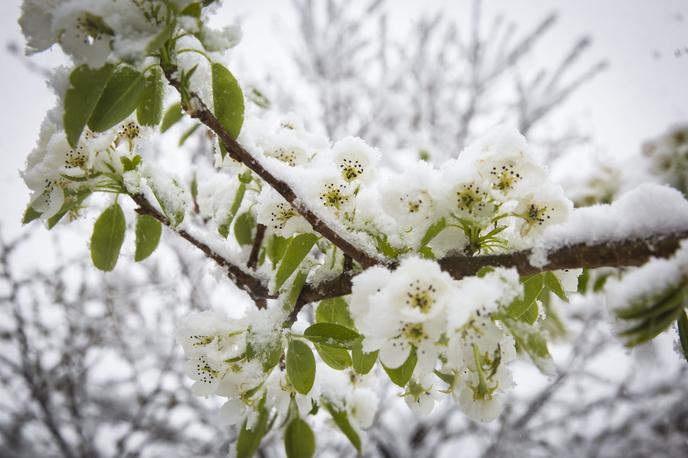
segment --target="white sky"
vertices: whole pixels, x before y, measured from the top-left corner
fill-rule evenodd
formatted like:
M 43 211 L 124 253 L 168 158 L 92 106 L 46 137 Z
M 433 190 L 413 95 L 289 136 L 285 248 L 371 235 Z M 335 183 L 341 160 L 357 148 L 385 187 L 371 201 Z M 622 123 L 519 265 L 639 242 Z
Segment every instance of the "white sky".
M 688 3 L 683 0 L 579 0 L 575 1 L 519 0 L 486 0 L 484 17 L 489 18 L 494 12 L 501 12 L 527 30 L 552 11 L 560 11 L 559 22 L 538 48 L 537 56 L 543 60 L 551 56 L 558 59 L 580 35 L 591 35 L 594 42 L 587 61 L 591 63 L 600 58 L 607 58 L 611 65 L 606 72 L 584 88 L 560 112 L 557 118 L 561 122 L 577 121 L 593 134 L 598 154 L 627 154 L 637 151 L 642 140 L 659 133 L 672 123 L 688 120 L 688 51 L 677 58 L 674 51 L 688 46 Z M 27 201 L 28 194 L 19 177 L 18 171 L 35 142 L 42 117 L 54 101 L 41 76 L 30 72 L 14 57 L 5 52 L 0 52 L 0 85 L 4 110 L 1 115 L 3 131 L 0 137 L 0 197 L 2 204 L 1 220 L 5 232 L 15 233 L 20 230 L 20 218 Z M 289 34 L 276 34 L 281 30 L 288 31 L 292 20 L 286 0 L 227 0 L 218 21 L 233 21 L 237 15 L 243 18 L 244 39 L 240 46 L 240 54 L 255 56 L 257 63 L 275 66 L 289 41 Z M 392 7 L 391 20 L 401 31 L 421 14 L 440 9 L 464 22 L 469 14 L 470 0 L 387 0 Z M 17 23 L 20 0 L 1 0 L 0 5 L 0 44 L 4 47 L 10 41 L 24 45 Z M 37 63 L 50 66 L 60 62 L 60 52 L 49 51 L 33 58 Z

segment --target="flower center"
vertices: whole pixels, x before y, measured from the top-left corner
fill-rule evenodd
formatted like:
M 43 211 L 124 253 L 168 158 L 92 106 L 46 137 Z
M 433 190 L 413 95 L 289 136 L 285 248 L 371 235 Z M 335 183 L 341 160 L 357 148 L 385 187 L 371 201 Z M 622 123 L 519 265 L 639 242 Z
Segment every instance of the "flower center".
M 409 323 L 404 325 L 402 329 L 402 335 L 410 342 L 416 345 L 420 343 L 424 340 L 428 339 L 428 335 L 425 333 L 424 328 L 422 323 L 418 323 L 412 324 Z
M 333 207 L 338 209 L 348 200 L 348 196 L 344 194 L 343 189 L 343 185 L 339 185 L 332 183 L 327 183 L 325 186 L 325 192 L 322 193 L 320 197 L 321 202 L 327 207 Z
M 271 222 L 274 228 L 279 230 L 283 229 L 287 221 L 291 218 L 297 215 L 296 211 L 292 207 L 288 207 L 282 203 L 277 204 L 278 210 L 271 213 Z
M 346 158 L 341 161 L 339 166 L 342 171 L 342 175 L 347 182 L 349 182 L 359 177 L 364 172 L 364 168 L 360 161 L 347 159 Z
M 532 224 L 542 225 L 546 220 L 550 219 L 549 211 L 553 210 L 549 207 L 544 205 L 542 206 L 538 206 L 532 202 L 527 209 L 526 218 L 529 223 Z
M 291 150 L 286 150 L 282 148 L 278 148 L 273 152 L 270 155 L 292 167 L 297 166 L 297 156 L 295 151 Z
M 433 295 L 437 291 L 433 284 L 423 288 L 417 279 L 415 282 L 409 284 L 409 291 L 406 292 L 407 298 L 405 302 L 407 306 L 409 306 L 418 309 L 423 313 L 428 313 L 435 302 Z
M 487 192 L 481 192 L 478 187 L 473 184 L 462 185 L 462 189 L 456 192 L 458 209 L 466 212 L 472 214 L 482 211 L 486 205 L 484 200 L 487 196 Z
M 521 175 L 514 170 L 514 164 L 504 164 L 500 166 L 494 166 L 490 172 L 493 180 L 493 187 L 503 192 L 505 192 L 513 189 L 514 185 L 522 179 Z

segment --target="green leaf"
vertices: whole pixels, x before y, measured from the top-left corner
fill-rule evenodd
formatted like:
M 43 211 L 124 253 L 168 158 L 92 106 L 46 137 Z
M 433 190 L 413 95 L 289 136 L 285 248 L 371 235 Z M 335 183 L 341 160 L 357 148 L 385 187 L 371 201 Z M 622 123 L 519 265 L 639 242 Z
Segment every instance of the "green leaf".
M 307 422 L 300 418 L 296 417 L 290 421 L 285 431 L 284 438 L 285 451 L 288 458 L 310 458 L 314 456 L 316 448 L 314 434 Z
M 201 17 L 201 14 L 202 6 L 200 2 L 195 2 L 197 3 L 192 3 L 187 6 L 181 11 L 180 15 L 184 15 L 193 17 L 197 18 L 197 19 Z
M 166 25 L 147 45 L 146 50 L 148 54 L 153 54 L 157 52 L 169 39 L 171 39 L 176 27 L 176 21 L 173 20 Z
M 145 79 L 142 73 L 128 66 L 120 66 L 114 72 L 108 81 L 88 122 L 89 128 L 95 132 L 102 132 L 114 126 L 123 120 L 136 109 L 139 104 L 144 89 L 146 84 Z
M 526 352 L 537 368 L 545 375 L 552 375 L 554 372 L 554 364 L 548 349 L 547 342 L 538 328 L 529 324 L 505 317 L 502 321 L 515 340 L 519 348 Z
M 336 297 L 334 298 L 326 299 L 320 302 L 315 313 L 315 321 L 318 323 L 334 323 L 355 330 L 355 325 L 351 317 L 348 309 L 348 305 L 345 299 L 341 297 Z
M 652 301 L 649 302 L 646 313 L 639 317 L 642 321 L 630 328 L 618 333 L 621 337 L 626 338 L 625 345 L 631 347 L 644 343 L 652 339 L 667 329 L 674 320 L 678 319 L 687 304 L 688 291 L 683 285 L 679 285 L 672 288 L 658 302 Z M 617 317 L 622 311 L 616 311 Z
M 305 343 L 299 340 L 292 339 L 289 343 L 286 359 L 286 363 L 287 377 L 296 391 L 305 395 L 310 391 L 314 383 L 316 366 L 314 356 L 309 346 Z
M 98 69 L 92 69 L 86 65 L 82 65 L 74 69 L 70 75 L 70 84 L 65 96 L 63 120 L 68 141 L 72 147 L 76 147 L 81 134 L 89 119 L 93 114 L 97 104 L 115 68 L 113 64 L 108 64 Z
M 91 256 L 94 266 L 99 269 L 105 271 L 112 271 L 116 265 L 124 239 L 126 227 L 126 222 L 124 214 L 118 203 L 115 203 L 103 211 L 96 221 L 93 230 L 90 246 Z
M 279 333 L 275 334 L 274 338 L 266 339 L 262 336 L 257 337 L 250 327 L 247 333 L 246 354 L 247 361 L 257 359 L 261 364 L 265 372 L 268 372 L 278 364 L 283 352 L 283 342 Z
M 361 336 L 356 332 L 346 327 L 332 323 L 316 323 L 308 327 L 304 332 L 304 337 L 314 343 L 350 350 L 354 347 L 355 342 L 361 339 Z
M 355 429 L 351 424 L 346 411 L 341 411 L 335 408 L 331 403 L 324 401 L 324 406 L 330 414 L 334 422 L 349 440 L 356 449 L 359 454 L 361 453 L 361 440 Z
M 544 275 L 544 287 L 559 297 L 562 301 L 568 302 L 568 298 L 564 289 L 561 283 L 556 275 L 552 272 L 546 272 Z
M 316 350 L 323 361 L 329 366 L 336 370 L 342 370 L 352 366 L 352 359 L 347 350 L 341 348 L 337 348 L 325 345 L 315 344 Z
M 244 99 L 242 91 L 237 81 L 230 71 L 218 63 L 213 63 L 211 68 L 212 74 L 212 83 L 214 114 L 220 123 L 230 136 L 235 139 L 238 137 L 244 120 Z M 221 142 L 221 156 L 224 158 L 226 151 Z
M 157 66 L 152 68 L 145 80 L 144 87 L 140 102 L 137 108 L 137 120 L 140 125 L 156 126 L 160 123 L 162 118 L 164 90 L 162 78 L 162 70 Z
M 433 370 L 434 374 L 444 382 L 451 387 L 453 387 L 456 381 L 456 375 L 453 373 L 444 373 L 438 370 Z
M 181 103 L 177 101 L 177 103 L 171 105 L 164 114 L 160 128 L 160 132 L 163 133 L 176 123 L 182 118 L 183 114 Z
M 234 228 L 234 234 L 237 241 L 240 245 L 253 245 L 253 232 L 256 225 L 256 221 L 253 215 L 250 211 L 248 211 L 238 216 Z
M 534 324 L 537 320 L 539 316 L 539 305 L 537 301 L 533 301 L 531 305 L 526 311 L 520 318 L 523 321 L 529 324 Z
M 410 354 L 406 361 L 398 368 L 388 368 L 383 364 L 382 366 L 392 382 L 401 387 L 405 386 L 411 378 L 417 362 L 417 357 L 415 349 L 410 352 Z
M 201 124 L 202 123 L 195 123 L 193 126 L 188 129 L 181 135 L 179 140 L 178 142 L 178 146 L 183 146 L 186 141 L 200 128 Z
M 367 353 L 363 352 L 362 347 L 362 342 L 358 340 L 355 344 L 352 350 L 352 364 L 354 369 L 356 373 L 363 375 L 367 374 L 371 371 L 374 366 L 378 356 L 378 351 Z
M 22 224 L 27 224 L 41 217 L 42 213 L 37 211 L 30 205 L 28 205 L 23 215 L 22 220 Z
M 308 275 L 308 271 L 304 269 L 305 270 L 298 271 L 292 283 L 288 294 L 283 304 L 283 309 L 286 311 L 291 312 L 295 306 L 301 291 L 306 281 Z
M 297 268 L 308 254 L 318 238 L 314 234 L 306 233 L 292 238 L 286 249 L 275 276 L 276 289 L 279 290 L 281 287 Z
M 515 319 L 521 318 L 531 307 L 534 304 L 542 289 L 544 284 L 543 275 L 538 274 L 526 278 L 523 282 L 524 293 L 522 297 L 515 300 L 511 303 L 507 309 L 509 316 Z
M 160 222 L 154 218 L 148 215 L 138 215 L 137 218 L 135 233 L 136 235 L 135 262 L 139 262 L 150 256 L 156 249 L 160 240 L 162 230 L 162 226 Z
M 218 232 L 226 239 L 229 233 L 229 229 L 234 218 L 240 207 L 246 192 L 246 184 L 241 179 L 231 206 L 225 219 L 222 224 L 218 228 Z
M 236 445 L 237 449 L 237 458 L 252 458 L 257 451 L 263 438 L 269 429 L 269 412 L 264 406 L 264 400 L 262 400 L 258 417 L 256 422 L 251 429 L 248 428 L 246 419 L 245 420 L 239 433 Z
M 91 195 L 91 190 L 87 188 L 82 188 L 75 191 L 65 191 L 65 199 L 62 206 L 58 212 L 47 220 L 47 226 L 49 230 L 51 229 L 68 213 L 79 209 L 86 198 Z
M 445 218 L 441 218 L 441 219 L 431 225 L 426 232 L 421 240 L 420 247 L 424 247 L 441 232 L 446 228 L 447 224 Z
M 688 315 L 684 309 L 680 314 L 677 323 L 680 345 L 684 357 L 688 362 Z
M 266 245 L 266 253 L 273 266 L 273 270 L 277 266 L 280 260 L 282 259 L 291 239 L 290 239 L 275 235 L 273 235 L 268 238 Z

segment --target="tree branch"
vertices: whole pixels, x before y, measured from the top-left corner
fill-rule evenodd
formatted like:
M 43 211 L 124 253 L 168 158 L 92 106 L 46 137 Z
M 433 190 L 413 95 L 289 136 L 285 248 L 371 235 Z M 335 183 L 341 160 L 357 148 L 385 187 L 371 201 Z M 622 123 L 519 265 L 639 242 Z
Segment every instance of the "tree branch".
M 647 237 L 593 244 L 578 244 L 563 246 L 548 253 L 548 264 L 542 267 L 532 266 L 529 260 L 532 250 L 525 250 L 511 253 L 495 255 L 473 256 L 457 255 L 438 260 L 442 269 L 456 279 L 474 275 L 482 268 L 490 266 L 495 267 L 516 268 L 521 275 L 529 275 L 541 272 L 563 269 L 640 266 L 653 257 L 668 258 L 678 249 L 682 239 L 688 238 L 688 229 L 683 231 L 671 234 L 655 234 Z M 344 295 L 351 293 L 351 281 L 354 274 L 347 272 L 334 279 L 315 285 L 306 285 L 300 295 L 296 305 L 296 314 L 305 304 Z
M 244 149 L 226 130 L 201 99 L 195 94 L 191 93 L 192 107 L 185 108 L 188 114 L 193 118 L 197 119 L 213 131 L 225 147 L 230 157 L 243 164 L 255 173 L 279 193 L 284 198 L 311 224 L 312 228 L 358 262 L 365 268 L 379 263 L 377 260 L 355 246 L 340 235 L 322 220 L 298 198 L 296 194 L 288 184 L 268 171 L 253 155 Z M 168 81 L 180 94 L 184 93 L 181 83 L 176 75 L 179 69 L 175 66 L 164 66 L 164 72 Z
M 255 270 L 256 266 L 259 256 L 260 248 L 262 244 L 266 231 L 266 226 L 262 224 L 257 224 L 256 229 L 256 233 L 254 241 L 247 265 L 250 269 Z
M 252 299 L 257 302 L 264 302 L 264 299 L 270 297 L 267 287 L 256 277 L 246 272 L 223 257 L 206 244 L 184 230 L 178 230 L 172 227 L 168 219 L 150 204 L 142 194 L 135 194 L 130 196 L 139 207 L 136 209 L 137 213 L 148 215 L 154 218 L 177 233 L 183 238 L 202 251 L 206 256 L 214 261 L 227 272 L 228 277 L 240 288 L 249 294 Z

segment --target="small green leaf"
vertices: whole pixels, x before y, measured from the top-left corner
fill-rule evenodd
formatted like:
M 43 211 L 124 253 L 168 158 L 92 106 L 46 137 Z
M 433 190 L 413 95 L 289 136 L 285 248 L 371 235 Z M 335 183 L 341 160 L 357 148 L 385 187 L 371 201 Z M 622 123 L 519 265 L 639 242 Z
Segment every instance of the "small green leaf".
M 684 309 L 678 317 L 677 324 L 680 343 L 681 349 L 685 359 L 688 361 L 688 315 Z
M 434 374 L 444 382 L 451 387 L 453 387 L 455 383 L 456 379 L 456 375 L 453 373 L 444 373 L 438 370 L 433 370 Z
M 305 395 L 310 391 L 314 383 L 316 366 L 314 356 L 309 346 L 305 343 L 299 340 L 292 339 L 289 343 L 286 359 L 286 363 L 287 377 L 296 391 Z
M 358 340 L 355 344 L 352 350 L 352 364 L 355 371 L 359 374 L 363 375 L 367 374 L 371 371 L 374 366 L 378 356 L 378 351 L 367 353 L 363 352 L 362 347 L 362 342 Z
M 156 126 L 160 123 L 162 118 L 164 90 L 162 78 L 162 70 L 157 66 L 152 68 L 145 80 L 144 87 L 140 102 L 137 108 L 137 120 L 140 125 Z
M 212 83 L 214 114 L 224 128 L 231 137 L 237 139 L 244 121 L 244 99 L 242 91 L 237 81 L 230 71 L 222 65 L 218 63 L 213 63 L 211 68 L 212 74 Z M 223 158 L 227 152 L 221 142 L 221 154 Z
M 68 213 L 79 209 L 86 198 L 91 195 L 91 190 L 87 188 L 81 188 L 76 191 L 72 191 L 66 190 L 63 204 L 59 211 L 47 220 L 47 226 L 49 230 L 51 229 Z
M 420 247 L 424 247 L 437 236 L 441 232 L 446 228 L 447 224 L 445 219 L 441 217 L 441 219 L 431 225 L 426 232 L 421 240 Z
M 92 69 L 86 65 L 82 65 L 74 69 L 70 75 L 70 84 L 65 96 L 63 121 L 68 141 L 72 147 L 76 147 L 81 134 L 89 119 L 92 115 L 115 68 L 113 64 L 108 64 L 98 69 Z
M 23 215 L 22 220 L 22 224 L 27 224 L 41 217 L 42 213 L 37 211 L 30 205 L 28 205 Z
M 288 458 L 310 458 L 314 456 L 316 448 L 314 434 L 307 422 L 298 417 L 291 420 L 286 429 L 284 436 L 285 451 Z
M 252 428 L 248 429 L 247 421 L 245 420 L 239 433 L 236 445 L 237 449 L 237 458 L 252 458 L 257 451 L 263 438 L 269 429 L 269 412 L 264 406 L 264 400 L 262 400 L 257 421 Z
M 201 14 L 202 6 L 200 2 L 195 2 L 197 3 L 192 3 L 187 6 L 181 11 L 180 15 L 184 15 L 193 17 L 197 19 L 201 17 Z
M 352 366 L 352 359 L 347 350 L 319 344 L 315 344 L 316 350 L 323 361 L 329 366 L 336 370 L 342 370 Z
M 135 233 L 136 235 L 135 262 L 139 262 L 150 256 L 156 249 L 160 240 L 162 229 L 161 223 L 154 218 L 148 215 L 138 215 L 137 218 Z
M 351 424 L 348 418 L 347 412 L 338 410 L 330 403 L 325 401 L 323 404 L 331 416 L 334 422 L 350 441 L 360 455 L 361 451 L 361 440 L 355 429 Z
M 195 123 L 195 124 L 184 132 L 180 137 L 180 138 L 178 142 L 178 146 L 183 146 L 188 139 L 201 127 L 201 123 Z
M 173 35 L 176 28 L 176 21 L 171 21 L 147 44 L 146 50 L 148 54 L 153 54 L 157 52 Z
M 383 364 L 382 366 L 392 382 L 401 387 L 405 386 L 411 378 L 417 362 L 417 357 L 415 349 L 410 352 L 410 353 L 406 361 L 398 368 L 388 368 Z
M 332 323 L 316 323 L 308 327 L 304 332 L 304 337 L 311 341 L 311 342 L 349 350 L 353 348 L 355 342 L 361 339 L 361 336 L 356 332 L 346 327 Z
M 237 241 L 240 245 L 253 245 L 253 233 L 256 225 L 256 221 L 253 215 L 250 211 L 248 211 L 238 216 L 234 226 L 234 234 Z
M 515 319 L 519 319 L 529 310 L 536 300 L 544 286 L 543 275 L 539 274 L 528 277 L 523 282 L 524 293 L 522 298 L 518 298 L 511 303 L 507 309 L 509 316 Z
M 114 203 L 113 205 L 105 209 L 98 218 L 95 223 L 90 243 L 91 256 L 94 266 L 99 269 L 105 271 L 112 271 L 116 265 L 124 239 L 126 227 L 126 222 L 124 214 L 118 203 Z
M 290 239 L 275 235 L 273 235 L 268 238 L 266 245 L 266 253 L 268 258 L 271 262 L 273 266 L 273 269 L 276 268 L 280 260 L 282 259 L 291 239 Z
M 568 302 L 568 298 L 564 289 L 561 283 L 556 275 L 552 272 L 546 272 L 544 275 L 544 287 L 559 297 L 562 301 Z
M 160 128 L 160 132 L 163 133 L 176 123 L 182 118 L 183 114 L 181 103 L 177 101 L 177 103 L 171 105 L 164 114 Z
M 288 294 L 283 304 L 283 309 L 286 311 L 291 312 L 296 304 L 301 291 L 306 281 L 308 275 L 308 271 L 304 269 L 298 272 L 297 273 L 292 283 Z
M 518 348 L 526 352 L 537 368 L 545 375 L 552 375 L 555 369 L 551 356 L 549 352 L 546 340 L 538 328 L 522 321 L 518 321 L 510 318 L 505 318 L 502 321 L 516 341 Z
M 225 219 L 222 223 L 218 228 L 218 232 L 225 238 L 227 238 L 231 224 L 239 209 L 244 198 L 246 190 L 246 184 L 240 178 L 240 183 L 238 187 L 234 198 L 231 206 Z
M 247 333 L 246 354 L 247 361 L 257 359 L 261 364 L 265 372 L 268 372 L 278 364 L 284 350 L 282 338 L 279 333 L 275 333 L 275 337 L 271 339 L 266 339 L 261 336 L 257 337 L 250 327 Z
M 276 289 L 279 290 L 281 287 L 297 268 L 308 254 L 318 238 L 314 234 L 306 233 L 292 238 L 286 249 L 275 276 Z
M 145 79 L 142 73 L 129 66 L 120 66 L 114 72 L 108 81 L 92 114 L 88 121 L 88 126 L 95 132 L 102 132 L 114 126 L 123 120 L 136 109 L 139 104 L 145 85 Z
M 345 299 L 341 297 L 336 297 L 321 301 L 317 307 L 315 314 L 315 321 L 318 323 L 334 323 L 355 330 L 355 325 L 351 317 L 348 309 L 348 305 Z

